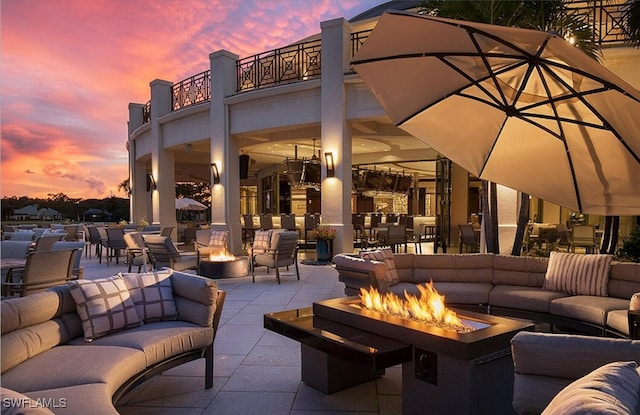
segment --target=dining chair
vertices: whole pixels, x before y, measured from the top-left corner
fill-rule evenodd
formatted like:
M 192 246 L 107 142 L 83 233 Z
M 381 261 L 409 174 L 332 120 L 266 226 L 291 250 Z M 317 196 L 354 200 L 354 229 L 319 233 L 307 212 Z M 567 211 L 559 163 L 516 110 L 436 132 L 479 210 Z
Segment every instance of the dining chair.
M 387 233 L 386 242 L 391 248 L 394 253 L 397 252 L 398 246 L 404 245 L 405 251 L 406 253 L 407 249 L 407 241 L 406 226 L 393 224 L 388 226 Z
M 305 250 L 307 247 L 309 238 L 308 236 L 308 232 L 312 232 L 318 226 L 320 222 L 320 214 L 305 213 L 304 218 L 304 232 Z
M 168 226 L 166 227 L 162 227 L 160 233 L 161 236 L 171 237 L 173 232 L 173 229 L 176 228 L 172 226 Z
M 253 215 L 249 214 L 242 215 L 244 227 L 243 225 L 243 239 L 245 243 L 252 243 L 254 239 L 256 228 L 253 221 Z
M 78 225 L 67 225 L 65 226 L 64 227 L 64 233 L 66 234 L 64 237 L 65 241 L 74 242 L 78 240 Z
M 296 220 L 295 219 L 295 214 L 291 213 L 292 214 L 282 214 L 280 215 L 281 219 L 281 228 L 291 231 L 295 231 L 297 232 Z
M 479 241 L 473 226 L 473 225 L 469 223 L 467 224 L 458 224 L 459 232 L 459 252 L 462 253 L 464 249 L 471 253 L 479 252 Z
M 74 242 L 72 241 L 58 241 L 53 244 L 51 249 L 52 251 L 65 250 L 72 250 L 74 251 L 71 262 L 71 279 L 82 279 L 83 277 L 84 268 L 81 265 L 81 260 L 85 242 L 79 241 Z
M 369 223 L 370 236 L 373 236 L 373 233 L 375 229 L 379 227 L 379 226 L 382 221 L 382 214 L 380 213 L 372 213 L 370 217 L 370 225 Z
M 426 241 L 425 235 L 426 233 L 425 228 L 426 230 L 426 223 L 420 223 L 417 228 L 414 232 L 411 238 L 407 238 L 407 243 L 413 243 L 415 252 L 416 253 L 422 254 L 422 243 Z
M 139 274 L 144 267 L 144 272 L 148 271 L 147 264 L 151 264 L 148 249 L 146 246 L 142 232 L 133 232 L 125 233 L 124 238 L 126 245 L 127 245 L 126 252 L 128 268 L 128 272 L 131 272 L 133 266 L 138 266 L 137 271 Z
M 143 235 L 146 247 L 148 248 L 152 264 L 154 269 L 158 270 L 164 267 L 168 267 L 177 271 L 181 271 L 189 269 L 193 269 L 197 270 L 199 265 L 199 257 L 197 253 L 192 254 L 180 253 L 170 238 L 159 235 Z
M 586 253 L 595 253 L 596 244 L 595 227 L 592 225 L 574 225 L 571 229 L 571 238 L 570 251 L 575 253 L 576 248 L 584 248 Z
M 260 222 L 260 228 L 264 230 L 274 229 L 273 228 L 273 221 L 272 214 L 262 214 L 259 216 Z
M 93 246 L 95 253 L 95 255 L 99 257 L 101 256 L 102 241 L 102 237 L 100 232 L 96 226 L 87 226 L 85 229 L 86 240 L 88 243 L 85 247 L 85 257 L 88 253 L 88 257 L 91 258 L 91 251 Z M 106 238 L 106 232 L 105 235 Z
M 116 264 L 119 264 L 119 256 L 121 255 L 121 251 L 126 251 L 127 245 L 124 239 L 124 230 L 121 228 L 107 228 L 105 231 L 107 236 L 106 245 L 104 240 L 103 244 L 107 249 L 107 265 L 108 267 L 112 257 L 115 257 Z
M 33 252 L 28 255 L 22 274 L 21 278 L 14 278 L 14 273 L 19 270 L 15 267 L 7 273 L 6 280 L 2 282 L 2 297 L 9 297 L 18 295 L 21 297 L 41 291 L 53 286 L 65 284 L 68 280 L 73 279 L 71 272 L 72 270 L 72 263 L 74 254 L 77 250 L 69 249 L 63 250 L 39 252 Z
M 62 233 L 57 234 L 55 233 L 50 233 L 44 235 L 37 238 L 33 247 L 33 251 L 35 252 L 50 251 L 55 243 L 64 239 L 66 234 Z
M 275 269 L 276 277 L 278 284 L 281 284 L 279 268 L 280 267 L 294 265 L 297 279 L 300 280 L 297 258 L 297 244 L 298 236 L 297 232 L 287 231 L 277 232 L 273 235 L 271 246 L 263 252 L 253 255 L 252 274 L 252 279 L 255 284 L 255 269 L 258 265 L 267 267 L 267 271 L 271 268 Z

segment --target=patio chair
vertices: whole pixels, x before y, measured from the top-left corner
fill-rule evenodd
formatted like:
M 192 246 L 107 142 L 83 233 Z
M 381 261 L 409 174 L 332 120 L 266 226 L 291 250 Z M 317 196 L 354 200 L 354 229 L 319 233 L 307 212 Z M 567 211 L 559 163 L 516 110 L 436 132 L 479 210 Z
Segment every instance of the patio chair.
M 73 279 L 71 272 L 73 257 L 76 250 L 60 250 L 58 251 L 34 252 L 28 255 L 24 269 L 22 270 L 22 279 L 14 278 L 14 273 L 19 269 L 13 268 L 7 273 L 6 280 L 2 282 L 2 297 L 9 297 L 18 295 L 21 297 L 41 291 L 53 286 L 65 284 L 68 280 Z
M 253 215 L 246 214 L 242 216 L 243 220 L 243 240 L 246 245 L 247 242 L 252 243 L 254 239 L 256 228 L 254 225 L 253 219 Z
M 33 251 L 35 252 L 50 251 L 55 243 L 64 239 L 66 234 L 62 233 L 57 234 L 55 233 L 49 233 L 43 235 L 36 239 L 35 245 L 33 247 Z
M 262 214 L 259 216 L 260 222 L 260 228 L 264 230 L 273 229 L 273 219 L 272 214 Z
M 592 225 L 574 225 L 571 230 L 571 240 L 570 251 L 575 253 L 576 248 L 584 248 L 586 253 L 595 253 L 596 244 L 595 227 Z
M 406 227 L 402 225 L 397 225 L 393 224 L 388 227 L 387 234 L 385 243 L 389 245 L 394 253 L 399 251 L 397 251 L 399 245 L 404 245 L 405 253 L 407 249 L 407 240 Z
M 375 229 L 379 227 L 382 222 L 382 214 L 380 213 L 375 213 L 370 215 L 370 222 L 369 226 L 370 236 L 373 236 Z
M 161 236 L 171 237 L 173 232 L 174 227 L 173 226 L 170 226 L 166 227 L 162 227 L 160 233 Z
M 84 268 L 80 265 L 83 250 L 86 242 L 78 241 L 74 242 L 64 241 L 57 241 L 52 245 L 51 251 L 66 250 L 73 250 L 74 252 L 72 257 L 71 272 L 71 279 L 82 279 L 83 277 Z
M 107 228 L 105 231 L 106 236 L 106 240 L 102 239 L 101 243 L 103 247 L 107 248 L 107 266 L 109 266 L 112 257 L 115 257 L 116 264 L 119 264 L 119 256 L 121 255 L 121 251 L 125 251 L 127 247 L 126 243 L 124 239 L 124 230 L 121 228 Z
M 305 213 L 304 218 L 304 233 L 305 249 L 307 248 L 308 242 L 308 232 L 312 231 L 318 226 L 320 222 L 320 215 L 318 214 Z
M 9 240 L 20 241 L 32 241 L 35 239 L 35 235 L 34 231 L 30 230 L 20 230 L 16 232 L 6 232 L 5 234 L 5 238 Z
M 295 231 L 297 232 L 296 220 L 295 219 L 295 214 L 291 213 L 293 214 L 281 214 L 281 228 L 291 231 Z
M 407 240 L 407 243 L 414 243 L 415 253 L 422 254 L 422 243 L 427 241 L 425 236 L 426 236 L 426 223 L 420 223 L 417 229 L 412 236 L 412 237 Z
M 128 268 L 128 272 L 131 272 L 133 266 L 138 266 L 137 272 L 140 273 L 142 268 L 147 272 L 147 264 L 151 264 L 148 249 L 146 246 L 145 241 L 141 232 L 130 232 L 124 234 L 124 239 L 127 246 L 126 252 Z
M 9 258 L 25 259 L 29 252 L 31 245 L 31 241 L 21 241 L 5 240 L 0 242 L 0 258 L 4 259 Z
M 159 235 L 143 235 L 146 247 L 149 249 L 149 253 L 154 269 L 158 270 L 164 267 L 168 267 L 177 271 L 181 271 L 189 269 L 198 269 L 199 263 L 199 257 L 196 253 L 192 254 L 186 254 L 180 253 L 170 238 Z
M 78 241 L 79 233 L 78 225 L 66 225 L 64 228 L 65 235 L 64 240 L 70 242 L 76 242 Z
M 363 225 L 358 224 L 354 224 L 354 238 L 355 236 L 354 244 L 362 249 L 367 249 L 375 247 L 380 246 L 381 242 L 377 239 L 369 238 Z
M 458 224 L 459 232 L 459 252 L 462 253 L 465 248 L 468 252 L 473 253 L 479 252 L 479 241 L 473 226 L 472 224 Z
M 297 279 L 300 280 L 297 259 L 297 240 L 298 236 L 297 232 L 284 231 L 282 232 L 276 232 L 273 236 L 270 247 L 263 252 L 252 255 L 252 279 L 255 284 L 255 269 L 258 265 L 267 267 L 267 273 L 270 268 L 275 268 L 277 283 L 281 284 L 279 268 L 280 267 L 294 265 Z
M 102 248 L 101 239 L 101 234 L 96 226 L 87 226 L 85 229 L 85 237 L 87 244 L 85 247 L 85 257 L 88 253 L 88 257 L 91 258 L 91 248 L 94 247 L 95 255 L 100 257 L 101 253 L 101 246 Z
M 228 231 L 224 230 L 208 229 L 200 229 L 196 231 L 196 237 L 195 246 L 196 250 L 200 256 L 208 256 L 212 253 L 228 253 Z

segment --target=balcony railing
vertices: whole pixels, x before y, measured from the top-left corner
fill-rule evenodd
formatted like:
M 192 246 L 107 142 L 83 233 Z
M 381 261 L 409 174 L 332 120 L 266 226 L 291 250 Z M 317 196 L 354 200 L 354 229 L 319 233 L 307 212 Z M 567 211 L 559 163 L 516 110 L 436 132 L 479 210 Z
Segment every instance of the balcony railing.
M 319 77 L 321 72 L 321 39 L 297 44 L 273 50 L 239 60 L 236 64 L 238 76 L 237 81 L 237 92 L 244 92 L 270 86 L 275 86 Z
M 629 36 L 623 31 L 622 20 L 624 2 L 620 0 L 603 0 L 581 1 L 566 1 L 569 11 L 580 16 L 589 26 L 593 34 L 594 41 L 600 46 L 619 44 L 624 42 Z
M 317 78 L 321 75 L 321 40 L 315 40 L 272 50 L 236 61 L 237 75 L 237 92 L 241 93 L 268 87 Z M 629 37 L 622 28 L 623 0 L 595 0 L 591 1 L 567 0 L 568 9 L 582 17 L 590 26 L 596 43 L 601 46 L 620 44 Z M 205 71 L 173 85 L 173 111 L 211 100 L 211 71 Z M 371 30 L 351 33 L 351 56 L 353 56 L 368 39 Z M 143 118 L 145 124 L 150 121 L 150 101 L 144 107 Z
M 172 90 L 172 107 L 174 111 L 193 105 L 210 100 L 211 96 L 210 90 L 211 84 L 211 74 L 210 70 L 208 70 L 193 76 L 173 85 Z

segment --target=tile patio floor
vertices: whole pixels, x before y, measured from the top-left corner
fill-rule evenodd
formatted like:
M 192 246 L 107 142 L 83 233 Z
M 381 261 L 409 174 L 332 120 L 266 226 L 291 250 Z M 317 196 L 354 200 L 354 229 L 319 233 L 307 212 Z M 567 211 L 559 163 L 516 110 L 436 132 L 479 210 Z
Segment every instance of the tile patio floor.
M 356 415 L 388 415 L 401 413 L 401 367 L 388 368 L 385 375 L 377 380 L 329 395 L 325 395 L 301 382 L 300 344 L 263 328 L 263 314 L 288 309 L 307 307 L 316 301 L 344 296 L 344 285 L 338 281 L 338 273 L 330 266 L 317 266 L 300 264 L 300 281 L 296 280 L 292 269 L 281 274 L 282 285 L 277 285 L 274 273 L 266 274 L 266 268 L 258 268 L 254 284 L 249 277 L 229 279 L 218 279 L 219 288 L 227 292 L 219 329 L 215 341 L 214 388 L 204 390 L 204 360 L 197 360 L 172 369 L 146 382 L 131 392 L 120 401 L 117 410 L 123 414 L 195 414 L 238 415 L 242 414 L 301 415 L 351 414 Z M 82 257 L 85 278 L 96 278 L 127 271 L 122 259 L 120 265 L 98 264 L 98 260 Z M 314 257 L 316 253 L 301 253 L 300 260 Z

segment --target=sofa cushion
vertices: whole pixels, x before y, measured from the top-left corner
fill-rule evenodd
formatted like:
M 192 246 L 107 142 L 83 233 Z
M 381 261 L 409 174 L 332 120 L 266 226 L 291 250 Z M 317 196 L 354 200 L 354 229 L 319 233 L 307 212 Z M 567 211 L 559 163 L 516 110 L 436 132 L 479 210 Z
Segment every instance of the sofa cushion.
M 560 414 L 564 415 L 577 414 L 631 414 L 636 412 L 640 398 L 640 376 L 637 370 L 637 365 L 635 361 L 627 362 L 614 362 L 603 366 L 575 381 L 561 391 L 542 412 L 543 415 L 551 415 Z
M 174 300 L 171 279 L 172 269 L 164 269 L 160 271 L 145 273 L 139 273 L 121 274 L 129 291 L 139 318 L 146 323 L 148 322 L 164 320 L 175 320 L 177 317 L 177 312 Z
M 257 230 L 254 236 L 254 240 L 252 245 L 252 249 L 257 250 L 266 250 L 270 248 L 271 243 L 271 239 L 273 231 L 271 230 Z
M 33 391 L 51 389 L 93 383 L 105 383 L 109 386 L 111 395 L 126 381 L 145 369 L 146 358 L 143 352 L 132 348 L 94 345 L 89 344 L 81 346 L 67 345 L 58 346 L 27 360 L 2 374 L 2 386 L 25 393 Z
M 227 242 L 227 237 L 228 233 L 227 231 L 219 230 L 212 230 L 210 234 L 210 236 L 208 244 L 210 247 L 213 246 L 226 248 Z
M 48 402 L 59 402 L 63 396 L 65 406 L 55 410 L 58 415 L 70 414 L 113 415 L 118 414 L 112 403 L 112 394 L 108 385 L 104 383 L 91 383 L 87 384 L 44 390 L 32 391 L 27 394 L 31 399 L 40 400 L 44 400 Z
M 427 283 L 432 280 L 434 283 L 441 282 L 462 282 L 485 283 L 492 283 L 493 275 L 493 254 L 435 254 L 431 255 L 416 255 L 414 261 L 414 283 Z
M 640 291 L 640 263 L 620 262 L 614 260 L 611 264 L 608 285 L 608 295 L 616 297 L 629 299 L 634 294 Z
M 607 327 L 615 330 L 627 336 L 629 335 L 629 329 L 628 310 L 624 309 L 619 310 L 612 310 L 607 313 L 606 322 Z
M 518 256 L 496 255 L 493 261 L 493 279 L 492 281 L 494 285 L 524 286 L 541 288 L 543 285 L 548 263 L 548 258 L 540 257 L 526 257 Z
M 82 321 L 85 341 L 90 341 L 115 331 L 138 326 L 142 322 L 139 318 L 133 301 L 122 276 L 118 275 L 112 277 L 90 280 L 76 280 L 67 282 L 77 307 L 78 313 Z
M 52 415 L 55 413 L 48 409 L 38 404 L 36 400 L 18 392 L 1 386 L 0 391 L 0 395 L 2 399 L 2 415 Z M 60 394 L 55 399 L 60 404 Z M 65 398 L 62 398 L 62 404 L 63 406 L 66 402 Z
M 545 290 L 531 286 L 513 285 L 496 285 L 489 294 L 489 305 L 493 307 L 498 307 L 523 310 L 534 312 L 549 313 L 550 302 L 555 299 L 560 298 L 567 297 L 568 294 L 556 291 Z
M 627 309 L 630 301 L 616 298 L 595 296 L 585 296 L 575 295 L 552 300 L 550 304 L 549 311 L 552 315 L 571 318 L 585 322 L 604 326 L 606 322 L 607 312 L 618 309 Z
M 369 251 L 365 251 L 361 252 L 361 258 L 365 259 L 374 260 L 382 262 L 386 265 L 386 272 L 385 274 L 388 286 L 392 286 L 398 283 L 399 279 L 392 250 L 389 248 L 384 248 L 386 249 L 381 249 Z
M 212 327 L 205 327 L 182 321 L 162 321 L 146 324 L 138 327 L 115 333 L 95 340 L 91 343 L 84 342 L 80 339 L 73 340 L 70 344 L 81 346 L 92 347 L 96 345 L 103 346 L 115 346 L 132 348 L 144 352 L 147 366 L 152 365 L 171 357 L 187 352 L 204 348 L 213 342 L 214 333 Z
M 208 278 L 176 271 L 172 274 L 172 283 L 175 301 L 179 319 L 193 323 L 205 327 L 211 327 L 213 323 L 213 317 L 217 306 L 218 290 L 217 282 Z
M 582 295 L 607 296 L 607 285 L 612 255 L 590 255 L 567 253 L 552 251 L 550 257 L 544 283 L 543 288 L 548 290 L 565 292 L 572 295 Z
M 466 282 L 462 283 L 450 282 L 434 282 L 434 286 L 439 293 L 445 297 L 445 303 L 448 305 L 458 304 L 477 305 L 483 305 L 488 303 L 489 299 L 489 294 L 493 287 L 493 285 L 486 283 L 476 283 Z

